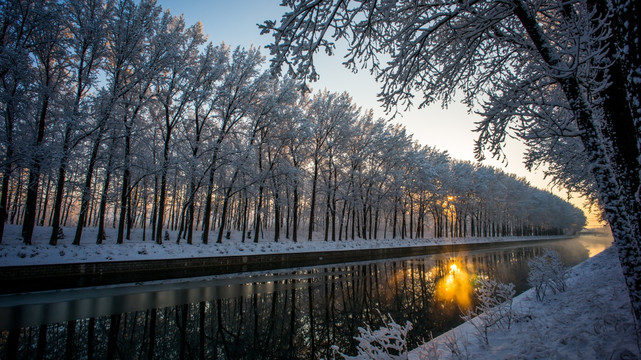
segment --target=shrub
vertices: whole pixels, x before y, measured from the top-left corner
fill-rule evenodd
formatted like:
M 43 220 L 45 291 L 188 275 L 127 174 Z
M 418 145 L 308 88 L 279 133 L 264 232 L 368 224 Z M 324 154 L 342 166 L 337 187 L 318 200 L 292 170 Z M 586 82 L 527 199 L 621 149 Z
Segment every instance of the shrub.
M 562 262 L 559 255 L 556 251 L 547 248 L 542 255 L 528 261 L 528 265 L 530 269 L 528 276 L 528 284 L 535 289 L 536 297 L 538 301 L 542 301 L 548 288 L 551 289 L 553 293 L 564 292 L 566 288 L 567 269 Z
M 468 343 L 467 338 L 459 339 L 458 334 L 454 331 L 445 336 L 445 345 L 452 355 L 452 359 L 465 360 L 470 360 L 471 356 L 468 349 Z
M 412 329 L 412 325 L 408 320 L 404 326 L 396 323 L 388 313 L 389 321 L 381 314 L 381 319 L 383 320 L 384 326 L 377 330 L 372 330 L 368 324 L 365 328 L 359 327 L 359 331 L 360 335 L 354 337 L 358 342 L 358 354 L 352 357 L 344 354 L 339 351 L 338 346 L 332 346 L 333 351 L 344 359 L 361 359 L 384 360 L 397 359 L 395 360 L 408 359 L 407 338 L 408 332 Z
M 513 298 L 515 292 L 513 283 L 506 284 L 492 280 L 480 279 L 477 287 L 475 290 L 478 300 L 478 305 L 473 309 L 469 308 L 462 318 L 466 321 L 470 322 L 474 327 L 481 342 L 489 346 L 488 331 L 490 328 L 495 326 L 500 328 L 504 327 L 509 329 L 514 315 L 512 308 Z

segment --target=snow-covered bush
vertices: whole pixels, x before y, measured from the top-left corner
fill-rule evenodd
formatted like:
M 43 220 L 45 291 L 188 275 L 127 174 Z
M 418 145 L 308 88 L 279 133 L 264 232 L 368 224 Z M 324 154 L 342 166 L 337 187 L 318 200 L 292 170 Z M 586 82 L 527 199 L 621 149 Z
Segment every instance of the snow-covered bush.
M 388 313 L 389 321 L 381 314 L 384 326 L 376 330 L 372 330 L 368 324 L 365 328 L 359 327 L 359 331 L 360 335 L 354 337 L 358 342 L 358 354 L 355 356 L 351 356 L 341 353 L 335 344 L 332 348 L 335 353 L 345 359 L 350 359 L 395 360 L 408 359 L 408 353 L 406 337 L 408 333 L 412 328 L 411 322 L 407 321 L 404 326 L 396 323 Z
M 463 319 L 469 322 L 475 327 L 478 337 L 485 345 L 489 345 L 488 331 L 491 327 L 510 328 L 514 314 L 512 309 L 513 297 L 515 292 L 513 283 L 505 284 L 494 280 L 478 279 L 478 286 L 475 290 L 478 300 L 478 304 L 473 309 L 469 308 L 463 316 Z
M 419 360 L 441 360 L 441 351 L 440 351 L 437 343 L 432 336 L 431 331 L 429 337 L 430 341 L 426 342 L 418 348 L 416 354 Z
M 546 291 L 549 287 L 553 293 L 564 292 L 566 288 L 567 269 L 561 260 L 559 254 L 555 251 L 547 248 L 542 255 L 528 261 L 528 265 L 530 269 L 528 276 L 528 282 L 535 290 L 537 300 L 542 301 L 545 296 Z
M 470 354 L 468 348 L 468 343 L 467 338 L 459 339 L 458 335 L 456 331 L 452 331 L 447 335 L 445 335 L 445 345 L 452 355 L 452 359 L 465 360 L 470 360 Z

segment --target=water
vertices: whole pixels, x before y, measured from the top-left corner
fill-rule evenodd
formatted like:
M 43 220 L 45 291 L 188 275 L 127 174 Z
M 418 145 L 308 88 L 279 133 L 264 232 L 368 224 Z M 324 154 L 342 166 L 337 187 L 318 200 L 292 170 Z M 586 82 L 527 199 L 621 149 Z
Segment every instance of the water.
M 545 248 L 554 248 L 569 267 L 576 264 L 609 245 L 611 237 L 585 235 L 571 240 L 553 241 L 534 245 L 396 259 L 335 265 L 315 268 L 288 269 L 266 273 L 241 274 L 164 282 L 0 296 L 0 329 L 4 329 L 0 335 L 0 357 L 37 358 L 41 353 L 46 358 L 102 358 L 259 359 L 316 359 L 332 357 L 332 344 L 349 353 L 355 353 L 357 329 L 368 323 L 374 330 L 382 325 L 381 314 L 388 314 L 398 323 L 413 322 L 413 328 L 409 336 L 410 348 L 418 345 L 431 334 L 435 337 L 460 323 L 462 286 L 456 287 L 456 274 L 463 273 L 471 279 L 480 276 L 514 283 L 518 293 L 526 289 L 527 260 L 542 253 Z M 439 298 L 437 294 L 448 293 L 452 295 Z

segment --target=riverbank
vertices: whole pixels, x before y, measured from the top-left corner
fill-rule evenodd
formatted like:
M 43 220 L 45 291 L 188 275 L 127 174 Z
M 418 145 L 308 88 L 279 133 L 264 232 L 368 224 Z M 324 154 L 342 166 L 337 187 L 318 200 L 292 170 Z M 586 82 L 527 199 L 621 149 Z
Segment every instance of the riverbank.
M 458 238 L 396 239 L 324 241 L 321 236 L 315 236 L 311 242 L 302 238 L 297 242 L 282 237 L 279 242 L 273 242 L 273 234 L 265 233 L 258 243 L 248 238 L 243 243 L 239 232 L 232 232 L 229 239 L 224 238 L 222 244 L 216 244 L 213 232 L 209 244 L 201 244 L 201 232 L 195 232 L 193 244 L 187 244 L 182 238 L 180 244 L 177 243 L 177 231 L 167 231 L 168 237 L 161 246 L 149 240 L 143 240 L 142 229 L 132 229 L 131 240 L 125 240 L 123 244 L 115 244 L 116 232 L 110 228 L 106 230 L 107 239 L 100 245 L 96 244 L 97 228 L 88 228 L 84 230 L 80 245 L 71 245 L 75 228 L 64 228 L 65 238 L 59 240 L 56 246 L 48 245 L 51 229 L 47 227 L 35 227 L 32 245 L 25 245 L 21 242 L 20 227 L 16 225 L 6 225 L 4 238 L 0 246 L 0 267 L 15 266 L 130 261 L 240 256 L 272 254 L 279 254 L 397 248 L 402 247 L 416 247 L 438 245 L 467 244 L 523 241 L 549 239 L 563 239 L 567 236 L 515 237 L 480 237 Z
M 471 323 L 465 323 L 431 341 L 425 348 L 437 353 L 439 359 L 573 359 L 581 360 L 592 359 L 638 359 L 639 355 L 634 328 L 634 323 L 628 295 L 615 249 L 612 247 L 570 269 L 567 284 L 567 291 L 556 294 L 549 293 L 542 302 L 536 301 L 535 292 L 531 289 L 515 298 L 513 307 L 517 314 L 516 320 L 509 329 L 491 329 L 488 335 L 489 345 L 482 344 L 477 335 L 477 331 Z M 411 353 L 411 359 L 419 359 L 421 350 L 417 349 Z
M 149 281 L 252 271 L 262 271 L 305 266 L 318 266 L 339 263 L 425 255 L 440 253 L 469 251 L 478 249 L 525 245 L 540 241 L 561 240 L 568 237 L 533 237 L 421 239 L 324 241 L 320 240 L 294 242 L 290 240 L 275 242 L 264 239 L 257 243 L 250 241 L 242 242 L 238 234 L 233 234 L 221 244 L 179 244 L 167 241 L 161 245 L 148 241 L 143 241 L 141 236 L 119 245 L 106 241 L 101 246 L 86 240 L 79 246 L 72 245 L 64 238 L 55 246 L 48 245 L 45 237 L 47 229 L 40 228 L 36 233 L 34 244 L 30 246 L 23 245 L 17 236 L 0 244 L 0 294 L 124 283 Z M 87 238 L 94 229 L 87 229 Z

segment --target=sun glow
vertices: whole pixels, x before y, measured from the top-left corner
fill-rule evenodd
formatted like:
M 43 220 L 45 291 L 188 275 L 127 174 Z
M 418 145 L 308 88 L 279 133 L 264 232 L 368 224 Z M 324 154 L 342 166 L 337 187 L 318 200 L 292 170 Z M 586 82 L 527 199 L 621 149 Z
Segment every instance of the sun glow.
M 465 309 L 471 305 L 473 288 L 470 279 L 470 275 L 463 266 L 453 263 L 449 266 L 449 270 L 448 274 L 439 280 L 436 286 L 436 298 L 445 302 L 455 302 L 461 309 Z

